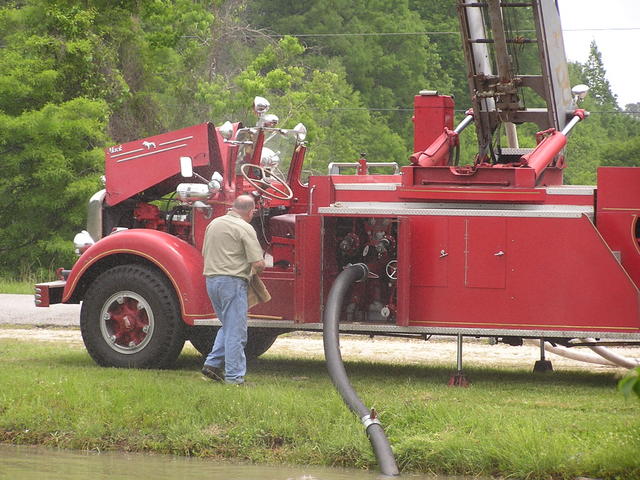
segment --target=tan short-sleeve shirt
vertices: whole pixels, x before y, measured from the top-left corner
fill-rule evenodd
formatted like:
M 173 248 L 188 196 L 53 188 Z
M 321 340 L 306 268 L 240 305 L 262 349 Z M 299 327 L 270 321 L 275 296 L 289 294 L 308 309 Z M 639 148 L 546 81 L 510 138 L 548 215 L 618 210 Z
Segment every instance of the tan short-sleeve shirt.
M 251 276 L 251 264 L 263 259 L 263 253 L 257 238 L 254 228 L 234 211 L 229 211 L 228 213 L 213 220 L 206 228 L 203 248 L 204 266 L 204 276 L 224 275 L 240 277 L 249 280 Z

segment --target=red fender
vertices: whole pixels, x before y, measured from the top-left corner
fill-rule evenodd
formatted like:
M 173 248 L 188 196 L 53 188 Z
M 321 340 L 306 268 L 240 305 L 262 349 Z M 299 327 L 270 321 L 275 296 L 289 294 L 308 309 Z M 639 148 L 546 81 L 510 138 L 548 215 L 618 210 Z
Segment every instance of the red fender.
M 184 322 L 192 325 L 195 318 L 212 318 L 214 314 L 206 289 L 203 274 L 203 259 L 201 253 L 195 247 L 176 237 L 163 232 L 147 229 L 129 229 L 112 234 L 102 239 L 88 249 L 76 262 L 68 277 L 63 294 L 62 303 L 68 302 L 82 278 L 93 266 L 111 256 L 124 255 L 133 255 L 146 259 L 163 271 L 172 284 L 177 294 Z

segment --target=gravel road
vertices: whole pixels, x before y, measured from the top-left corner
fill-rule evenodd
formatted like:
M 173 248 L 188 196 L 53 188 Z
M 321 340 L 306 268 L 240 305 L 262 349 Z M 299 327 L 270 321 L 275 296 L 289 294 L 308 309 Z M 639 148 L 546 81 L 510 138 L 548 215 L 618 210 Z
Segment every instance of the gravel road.
M 34 301 L 34 297 L 30 295 L 0 294 L 0 324 L 23 325 L 52 326 L 79 326 L 80 305 L 70 305 L 62 304 L 56 305 L 46 308 L 36 307 Z

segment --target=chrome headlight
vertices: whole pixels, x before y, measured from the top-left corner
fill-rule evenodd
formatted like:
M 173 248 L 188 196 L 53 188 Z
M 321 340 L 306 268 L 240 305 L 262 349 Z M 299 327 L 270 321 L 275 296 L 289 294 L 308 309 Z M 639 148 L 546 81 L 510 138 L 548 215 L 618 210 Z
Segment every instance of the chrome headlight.
M 278 153 L 280 152 L 275 152 L 267 147 L 263 147 L 261 154 L 261 158 L 260 165 L 263 167 L 276 167 L 280 164 L 280 159 Z
M 256 114 L 260 116 L 268 111 L 270 107 L 270 102 L 264 98 L 257 95 L 254 99 L 254 110 Z
M 272 128 L 276 127 L 279 122 L 279 119 L 277 115 L 273 114 L 264 114 L 261 118 L 258 124 L 258 126 Z
M 221 174 L 220 173 L 216 171 L 212 176 L 211 180 L 207 184 L 210 194 L 213 195 L 217 194 L 221 189 L 222 187 L 223 178 Z
M 293 131 L 295 132 L 296 136 L 298 142 L 303 142 L 306 138 L 307 134 L 307 130 L 304 124 L 300 123 L 294 127 Z
M 188 203 L 192 203 L 198 200 L 202 201 L 206 200 L 210 197 L 210 193 L 209 186 L 205 184 L 182 183 L 177 186 L 176 191 L 178 199 L 183 202 Z
M 75 249 L 75 254 L 79 255 L 83 254 L 88 248 L 95 244 L 95 242 L 89 233 L 85 230 L 84 230 L 77 234 L 76 234 L 73 241 Z

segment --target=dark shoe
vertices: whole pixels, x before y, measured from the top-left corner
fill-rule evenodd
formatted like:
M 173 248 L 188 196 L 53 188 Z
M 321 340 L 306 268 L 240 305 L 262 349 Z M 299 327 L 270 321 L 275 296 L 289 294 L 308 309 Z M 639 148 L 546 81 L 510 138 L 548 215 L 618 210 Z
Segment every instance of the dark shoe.
M 227 380 L 224 381 L 225 384 L 235 386 L 252 386 L 252 383 L 244 381 L 244 379 L 240 379 L 242 380 L 231 381 Z
M 204 365 L 201 371 L 202 374 L 212 380 L 218 382 L 224 382 L 224 373 L 220 368 L 212 367 L 208 365 Z

